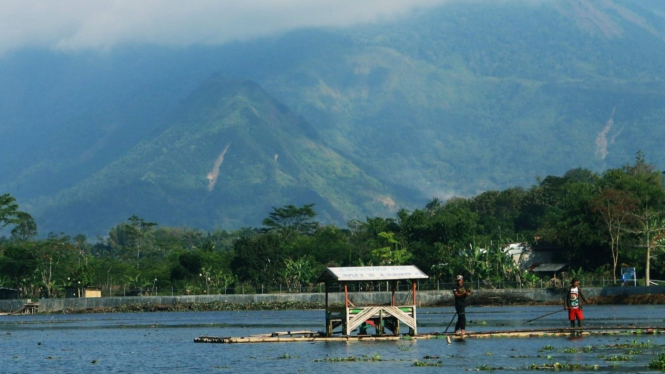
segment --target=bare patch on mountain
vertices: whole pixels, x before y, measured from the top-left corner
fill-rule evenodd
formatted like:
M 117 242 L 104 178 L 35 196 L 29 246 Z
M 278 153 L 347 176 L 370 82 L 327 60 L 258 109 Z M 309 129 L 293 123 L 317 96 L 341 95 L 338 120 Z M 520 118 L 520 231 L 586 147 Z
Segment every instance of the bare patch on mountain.
M 621 131 L 621 130 L 618 131 L 611 136 L 609 136 L 611 130 L 614 125 L 613 117 L 615 110 L 613 109 L 609 119 L 603 129 L 598 135 L 595 142 L 597 147 L 596 152 L 600 159 L 604 159 L 609 154 L 608 147 L 615 142 L 614 141 Z
M 661 38 L 665 38 L 665 35 L 650 25 L 647 20 L 616 2 L 611 0 L 571 0 L 564 2 L 555 2 L 555 5 L 560 12 L 574 21 L 579 28 L 593 35 L 602 35 L 609 39 L 622 37 L 624 33 L 624 28 L 620 26 L 620 21 L 627 21 Z
M 209 180 L 208 189 L 210 191 L 212 191 L 216 183 L 220 173 L 220 168 L 224 160 L 225 153 L 226 153 L 230 145 L 230 142 L 218 156 L 215 161 L 212 169 L 207 175 L 207 179 Z
M 395 208 L 396 204 L 394 200 L 389 196 L 378 196 L 374 198 L 376 199 L 375 200 L 386 206 L 392 210 Z

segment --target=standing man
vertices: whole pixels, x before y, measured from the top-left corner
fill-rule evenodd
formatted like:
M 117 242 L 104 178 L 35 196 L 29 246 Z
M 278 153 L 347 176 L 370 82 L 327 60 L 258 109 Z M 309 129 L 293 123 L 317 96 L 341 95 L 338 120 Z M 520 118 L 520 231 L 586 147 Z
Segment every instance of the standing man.
M 466 289 L 463 284 L 463 278 L 461 274 L 456 277 L 456 284 L 452 289 L 455 299 L 455 307 L 458 318 L 455 328 L 455 334 L 465 334 L 466 320 L 465 312 L 466 302 L 466 298 L 470 295 L 471 291 Z
M 564 307 L 568 312 L 571 328 L 575 328 L 575 321 L 577 318 L 578 327 L 582 327 L 581 322 L 584 318 L 582 310 L 582 306 L 580 300 L 581 299 L 586 303 L 588 302 L 579 286 L 579 281 L 577 278 L 573 278 L 571 282 L 571 286 L 568 291 L 566 297 L 566 301 Z

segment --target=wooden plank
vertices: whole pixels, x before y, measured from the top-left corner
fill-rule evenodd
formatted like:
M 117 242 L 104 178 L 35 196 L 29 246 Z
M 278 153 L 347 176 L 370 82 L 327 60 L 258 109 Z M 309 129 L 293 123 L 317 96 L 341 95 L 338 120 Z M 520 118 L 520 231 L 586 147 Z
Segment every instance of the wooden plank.
M 295 342 L 312 342 L 316 341 L 327 342 L 376 341 L 394 341 L 402 339 L 456 339 L 479 338 L 524 338 L 566 336 L 573 334 L 584 336 L 617 335 L 656 334 L 665 333 L 665 328 L 659 327 L 602 328 L 587 327 L 582 329 L 572 328 L 529 330 L 491 331 L 485 332 L 470 332 L 464 335 L 433 333 L 410 336 L 397 336 L 393 335 L 381 336 L 364 335 L 354 336 L 333 336 L 329 337 L 316 335 L 312 336 L 267 336 L 263 335 L 244 337 L 224 337 L 202 336 L 193 340 L 198 343 L 222 343 L 226 344 L 239 343 L 262 343 Z

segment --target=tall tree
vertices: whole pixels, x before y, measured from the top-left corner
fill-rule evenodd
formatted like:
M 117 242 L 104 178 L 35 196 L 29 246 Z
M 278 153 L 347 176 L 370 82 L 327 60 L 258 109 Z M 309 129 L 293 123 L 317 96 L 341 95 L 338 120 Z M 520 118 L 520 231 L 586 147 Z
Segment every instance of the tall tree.
M 268 218 L 264 219 L 262 222 L 263 225 L 269 227 L 264 231 L 276 231 L 286 242 L 295 234 L 312 234 L 318 225 L 318 223 L 312 221 L 317 215 L 313 208 L 314 204 L 306 204 L 299 208 L 293 205 L 289 205 L 279 208 L 273 207 L 273 212 L 270 213 Z
M 8 193 L 0 195 L 0 229 L 10 225 L 18 224 L 20 221 L 20 217 L 18 216 L 22 213 L 18 210 L 19 206 L 15 198 Z
M 158 224 L 153 222 L 146 222 L 143 218 L 133 215 L 128 219 L 129 223 L 127 228 L 133 246 L 136 252 L 136 266 L 137 270 L 140 270 L 141 253 L 145 248 L 150 237 L 150 235 L 153 229 Z
M 618 187 L 627 191 L 637 200 L 637 207 L 633 213 L 632 226 L 628 231 L 638 236 L 641 240 L 641 246 L 645 252 L 645 282 L 648 287 L 650 283 L 650 274 L 652 253 L 658 243 L 653 240 L 665 230 L 663 219 L 663 208 L 665 204 L 665 189 L 663 189 L 661 173 L 657 171 L 653 165 L 647 163 L 641 151 L 637 153 L 634 165 L 627 165 L 622 168 L 623 174 L 614 181 Z
M 592 210 L 601 215 L 607 230 L 612 258 L 613 274 L 614 281 L 616 284 L 617 276 L 617 265 L 619 260 L 621 237 L 626 225 L 633 217 L 632 213 L 637 208 L 637 202 L 628 192 L 617 190 L 613 188 L 603 188 L 598 196 L 594 197 L 591 202 Z
M 21 241 L 27 241 L 33 238 L 37 235 L 37 227 L 35 222 L 31 215 L 27 213 L 23 212 L 16 212 L 16 226 L 12 229 L 11 234 L 14 239 Z
M 46 296 L 50 298 L 55 284 L 56 274 L 64 274 L 65 270 L 63 266 L 69 259 L 73 253 L 73 247 L 68 236 L 62 234 L 58 235 L 50 233 L 47 239 L 35 242 L 28 246 L 28 250 L 34 258 L 37 272 L 43 287 L 46 292 Z

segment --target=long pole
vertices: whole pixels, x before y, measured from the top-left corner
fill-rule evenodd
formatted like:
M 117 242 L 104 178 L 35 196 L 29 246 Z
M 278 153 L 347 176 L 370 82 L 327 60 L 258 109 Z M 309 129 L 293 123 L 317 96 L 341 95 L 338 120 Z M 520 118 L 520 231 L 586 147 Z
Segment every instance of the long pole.
M 559 310 L 545 314 L 545 315 L 539 317 L 526 321 L 528 323 L 534 321 L 538 319 L 543 318 L 548 316 L 562 311 L 566 309 L 559 309 Z
M 457 315 L 457 312 L 456 312 L 451 319 L 449 323 L 444 332 L 445 333 L 446 333 L 453 321 Z

